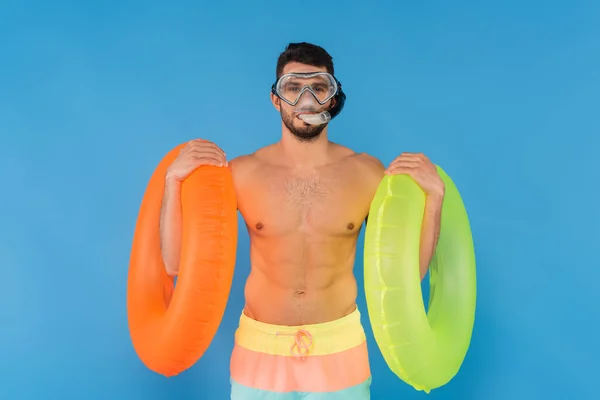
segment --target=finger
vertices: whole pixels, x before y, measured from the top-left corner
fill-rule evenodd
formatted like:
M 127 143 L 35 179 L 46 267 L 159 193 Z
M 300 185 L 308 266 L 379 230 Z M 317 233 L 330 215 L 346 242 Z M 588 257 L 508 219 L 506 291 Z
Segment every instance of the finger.
M 428 180 L 431 179 L 434 173 L 428 167 L 421 164 L 412 165 L 409 163 L 399 163 L 394 165 L 390 166 L 386 172 L 390 174 L 407 174 L 417 179 L 423 180 L 426 179 Z
M 200 166 L 201 165 L 206 165 L 221 166 L 225 165 L 225 161 L 224 160 L 212 157 L 197 157 L 199 158 L 194 158 L 190 160 L 190 165 L 196 167 Z
M 221 147 L 220 147 L 214 142 L 206 140 L 201 140 L 199 141 L 194 143 L 194 145 L 198 145 L 202 147 L 211 148 L 217 149 L 218 150 L 224 153 L 224 152 Z
M 414 166 L 418 166 L 422 164 L 422 162 L 421 161 L 417 159 L 403 158 L 399 158 L 392 163 L 392 165 L 399 165 Z
M 401 154 L 397 159 L 413 160 L 428 163 L 430 162 L 428 158 L 422 153 L 413 153 L 403 152 L 405 153 L 401 153 Z
M 409 173 L 413 173 L 419 170 L 418 169 L 418 168 L 413 166 L 407 165 L 401 165 L 395 164 L 397 165 L 393 165 L 388 168 L 388 171 L 392 171 L 394 172 L 401 171 Z
M 206 157 L 211 157 L 220 160 L 225 161 L 226 159 L 225 155 L 217 150 L 215 149 L 193 149 L 189 151 L 188 155 L 191 157 L 197 158 Z
M 199 150 L 213 150 L 219 153 L 224 157 L 226 157 L 224 150 L 217 145 L 211 142 L 205 142 L 207 141 L 200 143 L 195 143 L 190 146 L 190 151 L 194 149 Z
M 223 156 L 226 156 L 226 154 L 224 150 L 215 143 L 211 143 L 212 147 L 213 145 L 215 149 L 216 148 L 219 152 L 223 154 Z
M 406 155 L 402 155 L 397 158 L 391 165 L 396 165 L 400 162 L 400 165 L 409 165 L 418 166 L 421 168 L 431 171 L 436 171 L 435 165 L 430 162 L 428 158 L 422 154 Z
M 431 168 L 435 169 L 435 166 L 431 161 L 425 154 L 421 153 L 417 153 L 417 158 L 425 165 L 429 168 Z
M 414 165 L 407 163 L 398 163 L 389 167 L 387 171 L 387 175 L 393 175 L 404 174 L 408 175 L 412 177 L 416 180 L 423 180 L 426 175 L 426 170 L 420 164 Z
M 390 165 L 387 170 L 390 170 L 398 168 L 407 168 L 412 169 L 421 168 L 420 162 L 416 161 L 403 159 L 399 159 L 390 164 Z
M 413 156 L 409 156 L 403 155 L 405 156 L 400 156 L 394 160 L 392 162 L 390 165 L 401 163 L 408 163 L 412 165 L 415 165 L 422 162 L 419 158 Z
M 227 164 L 227 161 L 221 158 L 219 158 L 208 156 L 203 156 L 205 157 L 201 157 L 193 158 L 190 162 L 196 165 L 206 165 L 223 166 Z
M 219 147 L 213 142 L 209 141 L 205 139 L 197 138 L 198 139 L 193 139 L 187 142 L 184 148 L 187 148 L 199 146 L 214 147 Z
M 186 151 L 193 147 L 194 146 L 199 144 L 203 142 L 203 139 L 193 139 L 189 141 L 188 141 L 185 146 L 182 147 L 181 151 Z
M 204 139 L 200 138 L 196 138 L 191 140 L 188 142 L 188 145 L 203 143 L 208 142 Z
M 407 174 L 413 176 L 415 175 L 419 172 L 418 168 L 412 166 L 402 165 L 391 165 L 386 171 L 387 174 Z
M 403 152 L 398 157 L 398 158 L 411 159 L 418 159 L 420 158 L 419 153 Z

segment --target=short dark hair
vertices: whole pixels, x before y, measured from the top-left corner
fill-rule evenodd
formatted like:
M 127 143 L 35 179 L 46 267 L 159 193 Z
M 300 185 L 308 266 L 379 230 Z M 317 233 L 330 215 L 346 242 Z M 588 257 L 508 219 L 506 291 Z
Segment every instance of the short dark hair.
M 282 74 L 284 67 L 291 62 L 296 62 L 317 67 L 325 67 L 330 74 L 334 75 L 334 70 L 333 59 L 327 51 L 321 47 L 316 45 L 304 42 L 298 43 L 290 43 L 280 55 L 277 61 L 276 74 L 276 78 L 279 78 Z

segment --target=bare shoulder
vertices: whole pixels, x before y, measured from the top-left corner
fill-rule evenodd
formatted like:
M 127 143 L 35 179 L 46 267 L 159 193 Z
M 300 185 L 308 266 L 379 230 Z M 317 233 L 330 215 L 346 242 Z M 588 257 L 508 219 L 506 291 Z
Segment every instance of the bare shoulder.
M 252 167 L 257 161 L 257 159 L 254 152 L 250 154 L 246 154 L 238 156 L 229 161 L 228 163 L 231 169 L 234 174 L 239 173 L 243 171 L 249 167 Z
M 365 173 L 377 175 L 377 176 L 381 177 L 385 171 L 385 167 L 383 163 L 376 157 L 363 152 L 364 153 L 357 153 L 355 157 L 356 161 L 358 167 L 364 170 Z
M 383 173 L 385 168 L 379 159 L 375 157 L 364 152 L 357 152 L 345 146 L 335 143 L 331 143 L 334 148 L 336 153 L 340 158 L 345 159 L 350 161 L 359 168 L 364 168 L 375 173 Z
M 272 146 L 267 146 L 258 149 L 252 153 L 241 155 L 229 161 L 229 165 L 234 179 L 236 183 L 241 185 L 249 181 L 252 177 L 256 175 L 257 170 L 266 164 L 268 160 L 268 155 Z
M 344 164 L 344 169 L 354 176 L 357 175 L 368 181 L 366 182 L 374 181 L 378 184 L 381 180 L 385 171 L 385 167 L 379 159 L 365 152 L 357 152 L 345 146 L 335 143 L 331 143 L 332 147 L 333 147 L 336 161 L 338 161 L 340 166 Z
M 377 186 L 383 177 L 385 172 L 385 167 L 381 161 L 378 158 L 363 152 L 353 154 L 349 159 L 353 167 L 352 169 L 360 176 L 367 188 L 368 187 Z
M 359 153 L 356 157 L 357 161 L 356 162 L 361 175 L 363 178 L 363 185 L 365 193 L 371 201 L 375 194 L 385 174 L 386 169 L 383 163 L 378 158 L 366 153 Z
M 342 164 L 352 183 L 352 195 L 355 199 L 356 204 L 359 204 L 365 214 L 365 219 L 368 214 L 370 205 L 375 194 L 384 176 L 386 168 L 380 160 L 376 157 L 364 152 L 353 152 L 345 157 L 345 161 Z
M 259 160 L 255 153 L 251 153 L 238 156 L 228 162 L 234 181 L 236 185 L 240 185 L 247 181 L 252 174 L 255 169 L 259 166 Z

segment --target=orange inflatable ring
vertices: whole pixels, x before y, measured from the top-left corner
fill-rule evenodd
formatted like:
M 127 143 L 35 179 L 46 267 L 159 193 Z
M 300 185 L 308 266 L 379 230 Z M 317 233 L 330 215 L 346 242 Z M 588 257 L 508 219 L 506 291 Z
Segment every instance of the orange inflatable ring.
M 132 245 L 127 288 L 127 306 L 129 330 L 134 349 L 141 360 L 150 370 L 168 377 L 174 376 L 189 368 L 200 359 L 212 341 L 224 314 L 232 283 L 237 245 L 237 206 L 232 177 L 228 167 L 199 166 L 182 184 L 181 197 L 183 222 L 181 258 L 176 288 L 173 278 L 167 275 L 162 259 L 160 248 L 159 221 L 166 169 L 179 153 L 183 144 L 170 151 L 158 165 L 150 180 L 142 201 L 137 221 Z

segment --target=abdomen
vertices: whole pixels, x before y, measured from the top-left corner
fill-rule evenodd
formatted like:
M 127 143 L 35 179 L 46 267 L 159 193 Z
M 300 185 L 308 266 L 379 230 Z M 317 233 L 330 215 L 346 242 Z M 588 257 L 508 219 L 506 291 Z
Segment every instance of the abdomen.
M 275 241 L 264 240 L 254 241 L 251 251 L 252 267 L 245 287 L 246 305 L 246 312 L 249 317 L 268 323 L 283 325 L 298 325 L 324 322 L 340 318 L 355 309 L 357 290 L 353 269 L 355 251 L 353 242 L 337 239 L 326 239 L 315 237 L 279 239 Z

